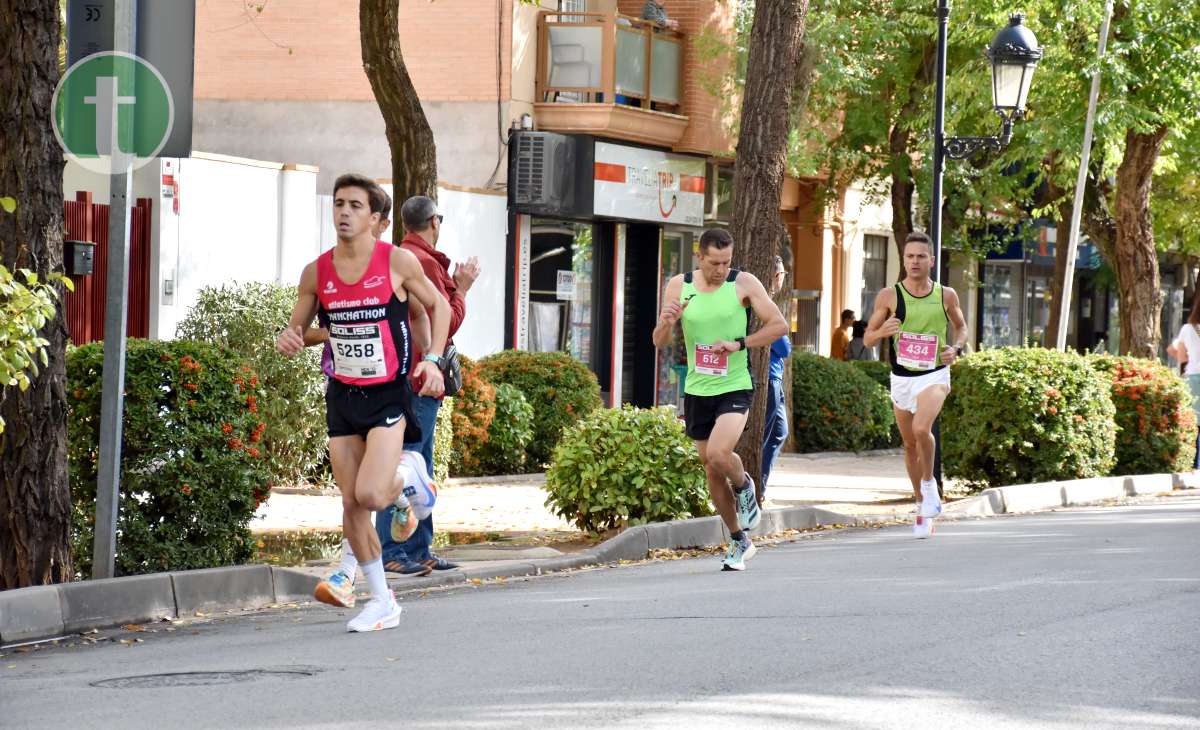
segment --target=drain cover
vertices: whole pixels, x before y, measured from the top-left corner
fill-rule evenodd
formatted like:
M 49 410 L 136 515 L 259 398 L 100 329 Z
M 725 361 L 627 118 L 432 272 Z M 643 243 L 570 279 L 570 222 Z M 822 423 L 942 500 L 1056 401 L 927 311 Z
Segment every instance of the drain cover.
M 292 680 L 314 676 L 315 671 L 297 670 L 256 670 L 186 672 L 154 674 L 106 679 L 90 683 L 92 687 L 125 689 L 184 687 L 246 683 L 267 680 Z

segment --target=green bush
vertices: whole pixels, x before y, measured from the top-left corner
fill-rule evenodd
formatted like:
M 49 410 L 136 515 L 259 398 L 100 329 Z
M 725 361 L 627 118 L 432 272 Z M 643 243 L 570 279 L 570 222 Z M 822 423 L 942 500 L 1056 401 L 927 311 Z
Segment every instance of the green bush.
M 945 474 L 977 487 L 1103 476 L 1114 466 L 1115 410 L 1109 394 L 1110 386 L 1081 355 L 1037 348 L 1004 348 L 975 353 L 956 362 L 952 370 L 952 389 L 942 413 L 941 430 Z
M 455 398 L 452 420 L 453 437 L 449 472 L 455 476 L 481 473 L 480 452 L 489 437 L 489 429 L 495 415 L 496 400 L 494 387 L 482 378 L 480 364 L 464 356 L 460 356 L 463 383 L 462 388 Z
M 1115 420 L 1119 430 L 1115 449 L 1116 465 L 1112 473 L 1116 475 L 1186 471 L 1191 470 L 1195 453 L 1196 422 L 1190 389 L 1182 379 L 1168 368 L 1153 360 L 1094 354 L 1088 358 L 1092 367 L 1110 382 L 1112 400 L 1116 410 Z
M 711 514 L 704 471 L 694 445 L 686 435 L 682 423 L 671 408 L 640 409 L 627 405 L 620 409 L 599 409 L 564 431 L 547 472 L 547 507 L 582 530 L 599 531 L 622 525 L 693 517 Z
M 794 353 L 792 360 L 792 400 L 793 430 L 797 452 L 804 453 L 831 451 L 859 451 L 887 446 L 891 443 L 894 424 L 894 417 L 888 392 L 855 365 L 809 353 Z
M 482 446 L 479 454 L 481 474 L 492 475 L 518 474 L 524 471 L 526 460 L 526 450 L 533 437 L 534 410 L 520 390 L 511 385 L 502 383 L 495 386 L 495 414 L 488 430 L 488 439 Z
M 201 289 L 197 302 L 177 328 L 177 337 L 225 346 L 239 354 L 261 379 L 265 390 L 275 396 L 264 402 L 263 415 L 269 426 L 263 440 L 265 457 L 273 483 L 286 484 L 308 481 L 329 481 L 324 398 L 325 378 L 320 368 L 321 347 L 312 347 L 294 358 L 284 357 L 275 350 L 275 338 L 288 323 L 296 298 L 296 288 L 266 283 L 249 283 L 228 287 Z
M 223 348 L 193 341 L 151 341 L 134 339 L 128 342 L 124 406 L 121 481 L 116 570 L 121 575 L 210 567 L 241 563 L 252 557 L 254 545 L 248 526 L 257 506 L 268 496 L 268 473 L 261 449 L 266 424 L 266 402 L 260 382 L 239 355 Z M 68 450 L 73 502 L 72 544 L 76 569 L 86 576 L 91 570 L 100 421 L 103 343 L 97 342 L 68 352 L 67 381 L 69 391 Z
M 889 363 L 875 360 L 868 361 L 862 360 L 850 361 L 853 366 L 857 368 L 873 380 L 890 391 L 890 381 L 891 367 Z
M 593 374 L 583 364 L 566 354 L 559 352 L 537 353 L 509 350 L 483 358 L 480 363 L 482 377 L 493 385 L 503 383 L 515 386 L 520 390 L 534 410 L 534 435 L 527 449 L 529 468 L 538 469 L 550 461 L 551 455 L 564 429 L 601 407 L 598 382 Z

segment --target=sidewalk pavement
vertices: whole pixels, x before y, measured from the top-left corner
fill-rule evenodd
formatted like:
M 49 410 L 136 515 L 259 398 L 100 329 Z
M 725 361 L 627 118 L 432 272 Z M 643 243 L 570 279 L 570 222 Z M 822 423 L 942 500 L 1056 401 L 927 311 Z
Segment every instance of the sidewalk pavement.
M 852 513 L 887 513 L 900 508 L 895 503 L 902 500 L 902 510 L 908 510 L 911 491 L 899 449 L 855 454 L 782 454 L 773 471 L 767 493 L 768 507 L 835 506 Z M 545 507 L 544 475 L 526 475 L 499 479 L 453 479 L 439 486 L 434 522 L 438 532 L 497 533 L 557 533 L 566 540 L 579 531 Z M 256 532 L 295 530 L 341 530 L 341 502 L 339 496 L 274 493 L 259 510 L 250 526 Z

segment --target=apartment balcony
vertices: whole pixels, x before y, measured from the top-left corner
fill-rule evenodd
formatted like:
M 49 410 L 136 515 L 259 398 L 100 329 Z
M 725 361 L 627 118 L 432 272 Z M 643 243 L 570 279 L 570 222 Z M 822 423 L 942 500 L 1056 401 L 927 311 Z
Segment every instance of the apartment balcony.
M 534 114 L 538 130 L 592 135 L 672 148 L 683 136 L 689 121 L 682 108 L 683 35 L 638 19 L 619 15 L 546 11 L 539 16 L 537 67 Z

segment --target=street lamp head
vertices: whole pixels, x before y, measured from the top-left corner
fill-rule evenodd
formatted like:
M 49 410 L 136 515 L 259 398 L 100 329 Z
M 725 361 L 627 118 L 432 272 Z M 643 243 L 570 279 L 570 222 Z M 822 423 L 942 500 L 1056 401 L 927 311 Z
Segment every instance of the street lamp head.
M 1008 25 L 997 33 L 986 53 L 992 65 L 994 105 L 995 110 L 1006 121 L 1021 117 L 1024 113 L 1033 73 L 1043 54 L 1043 48 L 1039 46 L 1035 36 L 1023 23 L 1023 15 L 1013 14 Z

